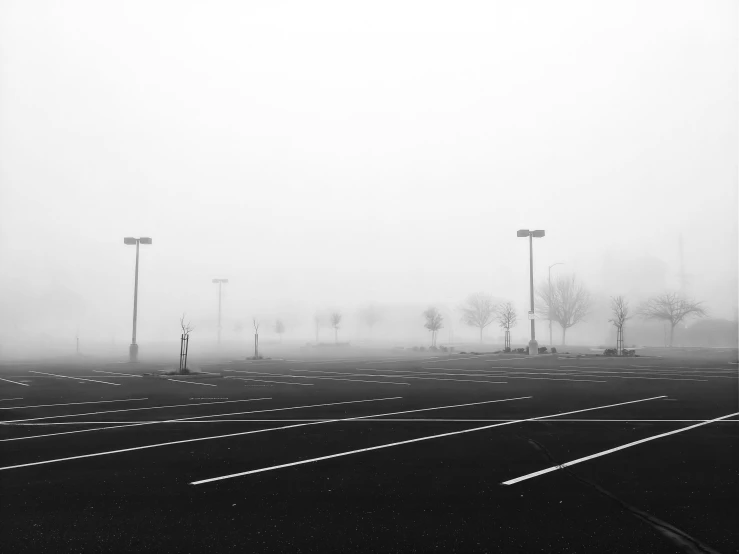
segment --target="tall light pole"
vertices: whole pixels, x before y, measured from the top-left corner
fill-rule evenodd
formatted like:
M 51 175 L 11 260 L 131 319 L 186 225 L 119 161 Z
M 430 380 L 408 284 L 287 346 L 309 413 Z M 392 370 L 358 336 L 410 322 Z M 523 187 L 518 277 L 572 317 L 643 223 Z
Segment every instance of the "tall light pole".
M 138 238 L 130 237 L 126 237 L 124 240 L 124 244 L 129 245 L 136 245 L 135 285 L 134 290 L 133 326 L 132 335 L 132 342 L 129 348 L 129 358 L 131 362 L 138 362 L 138 346 L 136 342 L 137 309 L 138 278 L 139 258 L 139 244 L 152 244 L 152 239 L 148 237 L 142 237 Z
M 553 346 L 552 341 L 552 329 L 551 308 L 552 300 L 551 277 L 551 268 L 557 265 L 565 265 L 561 262 L 557 262 L 557 263 L 550 265 L 548 269 L 548 304 L 549 334 L 549 338 L 550 348 Z
M 219 283 L 218 309 L 218 344 L 221 345 L 221 300 L 222 284 L 228 283 L 228 279 L 212 279 L 212 283 Z
M 545 230 L 537 230 L 531 231 L 527 229 L 526 230 L 517 230 L 517 237 L 528 237 L 530 246 L 530 311 L 528 315 L 531 323 L 531 339 L 529 343 L 529 355 L 538 355 L 538 344 L 535 338 L 534 301 L 533 267 L 533 237 L 539 238 L 545 236 Z

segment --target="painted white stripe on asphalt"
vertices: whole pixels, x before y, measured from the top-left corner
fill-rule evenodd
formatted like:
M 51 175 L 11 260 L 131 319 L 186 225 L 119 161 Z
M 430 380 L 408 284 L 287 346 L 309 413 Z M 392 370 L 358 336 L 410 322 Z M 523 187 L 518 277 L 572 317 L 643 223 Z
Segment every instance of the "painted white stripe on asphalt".
M 450 432 L 407 440 L 360 449 L 314 458 L 283 464 L 207 479 L 191 482 L 190 485 L 197 485 L 263 472 L 316 462 L 339 457 L 423 441 L 484 430 L 496 427 L 537 420 L 606 408 L 647 401 L 666 397 L 664 396 L 654 397 L 632 401 L 561 413 L 500 423 L 458 431 Z
M 538 422 L 551 423 L 572 423 L 576 422 L 581 423 L 690 423 L 708 421 L 701 419 L 564 419 L 548 420 L 534 420 L 534 424 Z M 378 419 L 346 420 L 350 422 L 381 422 L 404 423 L 425 422 L 448 423 L 477 423 L 519 421 L 504 418 L 492 419 L 471 419 L 415 418 L 383 418 Z M 165 423 L 225 423 L 304 422 L 333 421 L 333 419 L 323 418 L 302 418 L 262 419 L 250 418 L 248 419 L 227 419 L 192 421 L 186 420 L 170 420 Z M 98 421 L 85 421 L 83 422 L 59 422 L 37 423 L 24 423 L 14 424 L 14 426 L 44 426 L 90 424 L 104 424 L 112 422 Z M 120 421 L 115 423 L 162 423 L 162 420 L 144 421 Z M 739 420 L 724 419 L 718 423 L 739 423 Z
M 0 381 L 10 382 L 11 383 L 24 386 L 31 386 L 29 384 L 14 381 L 7 379 L 0 378 Z
M 627 376 L 599 374 L 596 375 L 579 373 L 562 373 L 540 372 L 534 373 L 525 373 L 523 374 L 540 375 L 566 375 L 588 377 L 600 377 L 606 379 L 612 378 L 629 379 L 661 380 L 695 381 L 707 382 L 707 379 L 680 378 L 662 377 Z M 509 374 L 504 376 L 506 378 L 517 378 Z M 519 373 L 515 374 L 519 376 Z
M 443 378 L 409 376 L 401 373 L 406 373 L 408 372 L 398 372 L 402 374 L 397 375 L 393 374 L 389 375 L 383 374 L 375 375 L 377 374 L 359 374 L 340 372 L 334 372 L 322 370 L 306 370 L 290 369 L 290 371 L 313 372 L 341 375 L 349 375 L 369 377 L 386 377 L 406 379 L 414 379 L 429 380 L 446 381 L 469 382 L 479 383 L 500 384 L 508 384 L 505 382 L 485 381 L 471 380 L 466 380 Z M 391 370 L 382 370 L 378 369 L 375 371 L 393 371 Z M 362 371 L 362 368 L 355 368 L 358 370 Z M 367 370 L 371 370 L 370 368 L 366 368 Z M 295 377 L 301 377 L 296 375 Z
M 72 379 L 82 381 L 86 381 L 112 385 L 117 386 L 121 385 L 118 383 L 113 383 L 95 380 L 82 378 L 74 377 L 63 375 L 53 374 L 35 371 L 29 370 L 30 373 L 35 373 L 43 375 L 51 376 L 55 377 Z
M 192 384 L 207 386 L 218 386 L 214 384 L 205 383 L 201 383 L 193 381 L 189 381 L 177 379 L 173 379 L 169 378 L 167 380 L 175 382 L 185 383 Z
M 334 378 L 328 377 L 311 377 L 305 376 L 291 375 L 290 377 L 294 378 L 317 379 L 329 380 L 344 381 L 368 383 L 374 383 L 389 384 L 410 386 L 410 383 L 389 382 L 381 381 L 371 381 L 355 379 Z M 258 372 L 247 371 L 231 370 L 231 372 L 243 373 L 259 375 L 275 376 L 280 377 L 287 377 L 282 374 L 278 374 Z
M 537 377 L 527 377 L 516 375 L 506 374 L 501 377 L 507 378 L 520 379 L 539 380 L 562 381 L 590 382 L 606 383 L 607 381 L 598 380 L 580 379 L 559 378 Z
M 56 415 L 16 420 L 0 421 L 0 425 L 10 423 L 51 419 L 66 418 L 81 416 L 106 414 L 113 413 L 133 411 L 150 410 L 183 407 L 193 407 L 205 405 L 210 405 L 230 403 L 245 402 L 256 400 L 270 400 L 271 398 L 266 398 L 248 399 L 198 403 L 193 403 L 176 405 L 160 406 L 154 406 L 134 408 L 111 410 L 78 414 L 70 414 Z M 56 406 L 63 405 L 84 404 L 87 402 L 81 403 L 33 406 L 36 407 Z M 3 409 L 19 409 L 17 408 L 0 408 Z M 107 402 L 116 402 L 114 401 L 104 401 Z M 96 402 L 89 402 L 90 403 L 98 403 Z
M 287 382 L 275 381 L 255 379 L 247 378 L 243 378 L 231 376 L 228 376 L 224 378 L 233 379 L 248 381 L 252 381 L 270 383 L 290 385 L 309 386 L 314 386 L 310 383 L 299 383 Z
M 24 398 L 22 397 L 18 397 L 18 398 L 0 399 L 0 401 L 8 401 L 21 400 Z
M 118 402 L 141 401 L 148 400 L 148 398 L 136 398 L 134 399 L 120 399 L 114 400 L 92 401 L 78 402 L 68 403 L 54 404 L 44 405 L 22 406 L 4 407 L 0 408 L 0 410 L 27 409 L 25 408 L 53 407 L 60 406 L 79 405 L 88 404 L 111 403 Z M 103 412 L 95 412 L 98 413 L 105 413 Z
M 128 376 L 142 378 L 144 377 L 141 375 L 130 374 L 124 373 L 115 372 L 111 372 L 100 370 L 91 370 L 94 372 L 104 373 L 113 375 Z
M 101 428 L 86 429 L 33 436 L 27 436 L 4 439 L 0 439 L 0 442 L 4 442 L 39 438 L 62 435 L 130 427 L 155 424 L 180 422 L 205 418 L 210 417 L 221 417 L 254 413 L 261 413 L 279 411 L 283 411 L 293 409 L 319 407 L 346 404 L 398 399 L 403 397 L 394 397 L 389 398 L 349 401 L 325 404 L 298 406 L 241 412 L 221 414 L 211 414 L 166 420 L 162 420 L 143 422 L 138 422 L 131 424 L 117 425 Z M 113 424 L 119 422 L 109 422 Z
M 154 448 L 172 445 L 219 439 L 258 433 L 288 429 L 299 427 L 373 417 L 379 417 L 385 415 L 392 415 L 440 409 L 473 405 L 508 401 L 531 398 L 532 397 L 520 397 L 518 398 L 504 399 L 450 406 L 439 406 L 428 408 L 390 413 L 331 420 L 318 422 L 304 423 L 274 428 L 262 429 L 228 434 L 175 441 L 168 442 L 103 452 L 35 462 L 14 465 L 10 466 L 0 467 L 0 471 L 19 468 L 42 465 L 59 462 L 107 455 Z M 365 402 L 376 401 L 374 400 L 368 400 Z
M 587 461 L 640 444 L 661 438 L 679 433 L 718 421 L 738 415 L 739 412 L 731 414 L 672 431 L 664 433 L 629 443 L 607 450 L 545 469 L 503 482 L 502 485 L 511 485 L 529 479 L 567 467 Z

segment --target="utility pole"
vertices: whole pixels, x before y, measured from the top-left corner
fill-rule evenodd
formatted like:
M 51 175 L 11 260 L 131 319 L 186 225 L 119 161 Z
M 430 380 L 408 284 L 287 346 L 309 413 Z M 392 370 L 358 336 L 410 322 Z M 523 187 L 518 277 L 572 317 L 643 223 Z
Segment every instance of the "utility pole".
M 138 273 L 139 263 L 139 244 L 152 244 L 152 239 L 148 237 L 132 238 L 134 237 L 126 237 L 124 240 L 124 244 L 129 245 L 136 245 L 135 283 L 134 292 L 133 324 L 132 335 L 132 342 L 129 348 L 129 358 L 130 362 L 138 362 L 138 346 L 136 342 L 137 314 Z
M 219 285 L 218 292 L 218 345 L 222 344 L 221 343 L 221 317 L 222 295 L 222 284 L 228 283 L 228 279 L 212 279 L 212 283 L 216 283 Z
M 528 237 L 530 245 L 530 311 L 528 315 L 531 325 L 531 338 L 529 344 L 529 355 L 538 355 L 538 344 L 535 338 L 535 320 L 534 295 L 533 272 L 533 237 L 540 238 L 545 236 L 545 230 L 537 230 L 531 231 L 527 229 L 517 231 L 517 237 Z

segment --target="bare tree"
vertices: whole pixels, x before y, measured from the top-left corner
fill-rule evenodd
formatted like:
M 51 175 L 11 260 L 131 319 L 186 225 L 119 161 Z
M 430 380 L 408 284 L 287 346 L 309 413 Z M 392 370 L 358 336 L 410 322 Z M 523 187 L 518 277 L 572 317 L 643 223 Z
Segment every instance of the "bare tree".
M 551 289 L 551 299 L 549 286 L 545 285 L 538 287 L 537 294 L 541 301 L 537 310 L 539 314 L 558 323 L 562 329 L 562 345 L 566 344 L 566 330 L 582 321 L 590 311 L 591 303 L 590 293 L 583 284 L 578 282 L 574 275 L 558 277 L 553 283 Z
M 258 332 L 260 324 L 256 319 L 257 318 L 253 318 L 253 326 L 255 331 L 254 340 L 254 349 L 255 347 L 254 359 L 258 359 L 259 358 L 258 351 Z
M 187 358 L 189 346 L 189 335 L 194 329 L 190 322 L 185 323 L 185 312 L 180 319 L 180 324 L 182 333 L 181 338 L 180 363 L 179 364 L 179 373 L 184 374 L 188 373 L 187 366 Z
M 183 336 L 184 335 L 189 335 L 189 333 L 193 331 L 195 327 L 191 325 L 191 322 L 189 322 L 185 323 L 185 314 L 184 312 L 181 318 L 180 319 L 180 323 Z
M 274 328 L 275 332 L 279 335 L 280 339 L 280 343 L 282 343 L 282 335 L 285 331 L 285 326 L 282 320 L 281 319 L 277 319 L 275 323 Z
M 517 314 L 513 305 L 511 302 L 507 302 L 497 309 L 497 320 L 501 328 L 505 329 L 505 334 L 504 351 L 510 351 L 510 329 L 517 324 Z
M 611 297 L 611 307 L 613 318 L 609 320 L 617 329 L 617 351 L 618 355 L 623 355 L 623 328 L 626 321 L 632 317 L 629 314 L 629 305 L 624 296 L 620 295 L 615 297 Z
M 478 327 L 480 331 L 480 343 L 482 343 L 483 332 L 484 328 L 494 321 L 497 308 L 492 297 L 481 292 L 470 295 L 467 299 L 464 305 L 460 308 L 462 311 L 462 321 L 468 325 Z
M 371 337 L 374 326 L 382 319 L 379 312 L 374 304 L 370 304 L 369 306 L 364 309 L 360 312 L 360 316 L 363 322 L 369 327 Z
M 342 319 L 342 315 L 339 311 L 335 311 L 330 314 L 330 323 L 331 327 L 335 329 L 335 343 L 339 344 L 338 343 L 338 331 L 340 323 Z
M 431 331 L 432 335 L 432 347 L 436 347 L 436 342 L 438 330 L 439 330 L 443 327 L 442 323 L 443 317 L 436 307 L 430 307 L 422 313 L 426 320 L 424 327 Z
M 677 324 L 691 316 L 700 317 L 705 317 L 707 314 L 706 310 L 701 306 L 702 302 L 697 302 L 683 296 L 676 292 L 667 292 L 651 298 L 639 308 L 638 314 L 645 319 L 657 320 L 661 320 L 670 324 L 670 333 L 669 346 L 673 347 L 674 330 Z

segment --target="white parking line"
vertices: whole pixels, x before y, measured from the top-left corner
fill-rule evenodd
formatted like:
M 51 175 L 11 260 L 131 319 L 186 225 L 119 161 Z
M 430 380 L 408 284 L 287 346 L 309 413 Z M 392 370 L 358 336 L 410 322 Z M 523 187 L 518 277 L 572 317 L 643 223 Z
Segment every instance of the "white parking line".
M 100 370 L 91 370 L 94 372 L 104 373 L 114 375 L 128 376 L 142 378 L 144 377 L 141 375 L 130 374 L 124 373 L 115 372 L 111 372 Z
M 711 421 L 703 419 L 560 419 L 552 420 L 544 419 L 531 422 L 536 423 L 603 423 L 689 423 Z M 492 419 L 428 418 L 388 418 L 374 419 L 369 418 L 358 420 L 345 420 L 349 422 L 379 422 L 402 423 L 428 422 L 439 423 L 479 423 L 519 421 L 503 418 Z M 188 420 L 167 420 L 166 423 L 224 423 L 305 422 L 334 421 L 334 419 L 324 418 L 297 418 L 265 419 L 249 418 L 247 419 L 225 419 L 192 421 Z M 85 421 L 81 422 L 20 423 L 15 426 L 54 426 L 88 424 L 107 424 L 112 422 L 100 421 Z M 119 421 L 115 423 L 163 423 L 162 419 L 143 422 L 139 421 Z M 726 419 L 718 423 L 739 423 L 739 419 L 734 420 Z
M 112 400 L 94 401 L 76 402 L 70 403 L 52 404 L 44 405 L 22 406 L 4 407 L 0 408 L 0 410 L 25 409 L 26 408 L 52 407 L 59 406 L 80 405 L 87 404 L 110 403 L 118 402 L 141 401 L 148 400 L 148 398 L 136 398 L 134 399 L 122 399 Z M 96 412 L 99 413 L 105 413 L 103 412 Z
M 182 380 L 178 379 L 174 379 L 168 378 L 167 380 L 175 382 L 185 383 L 192 384 L 207 386 L 218 386 L 214 384 L 205 383 L 202 383 L 191 381 Z
M 22 397 L 18 397 L 18 398 L 0 399 L 0 401 L 8 401 L 21 400 L 24 398 Z
M 82 381 L 86 381 L 99 383 L 112 385 L 116 386 L 120 386 L 120 384 L 94 380 L 68 376 L 41 372 L 29 370 L 30 373 L 35 373 L 55 377 L 72 379 Z
M 117 425 L 101 428 L 86 429 L 32 436 L 27 436 L 4 439 L 0 439 L 0 442 L 4 442 L 40 438 L 70 434 L 122 428 L 137 426 L 167 423 L 173 423 L 206 418 L 211 417 L 220 417 L 236 415 L 241 415 L 253 413 L 260 413 L 289 410 L 294 409 L 317 407 L 367 402 L 398 399 L 403 397 L 386 398 L 363 400 L 311 405 L 297 406 L 240 412 L 221 414 L 208 414 L 201 416 L 195 416 L 184 418 L 179 418 L 168 420 L 160 420 L 140 422 L 129 424 Z M 109 422 L 113 424 L 118 422 Z
M 0 378 L 0 381 L 10 382 L 11 383 L 24 386 L 31 386 L 29 384 L 14 381 L 7 379 Z
M 224 378 L 233 379 L 248 381 L 252 381 L 270 383 L 290 385 L 309 386 L 313 386 L 313 383 L 296 383 L 288 382 L 274 381 L 255 379 L 247 378 L 243 378 L 232 376 L 228 376 Z
M 595 375 L 579 373 L 562 373 L 540 372 L 534 373 L 525 373 L 523 374 L 540 375 L 565 375 L 589 377 L 599 377 L 607 379 L 611 378 L 628 379 L 664 380 L 693 381 L 707 382 L 707 379 L 680 378 L 662 377 L 627 376 L 599 374 Z M 516 378 L 512 375 L 504 375 L 505 378 Z
M 269 400 L 273 398 L 267 398 L 245 399 L 213 402 L 193 403 L 176 405 L 160 406 L 153 406 L 134 408 L 111 410 L 78 414 L 70 414 L 56 415 L 32 418 L 4 421 L 0 421 L 0 425 L 4 424 L 21 422 L 74 417 L 80 416 L 95 415 L 114 413 L 133 411 L 149 410 L 162 409 L 180 407 L 192 407 L 206 405 L 210 405 L 230 403 L 245 402 L 259 400 Z M 58 406 L 56 405 L 43 405 L 35 407 Z M 60 405 L 73 405 L 71 404 L 57 404 Z M 4 409 L 15 409 L 13 408 L 1 408 Z M 114 402 L 112 401 L 104 401 L 107 402 Z
M 334 378 L 328 377 L 311 377 L 305 376 L 291 375 L 292 378 L 318 379 L 355 382 L 389 384 L 410 386 L 409 383 L 390 382 L 380 381 L 370 381 L 355 379 Z M 247 371 L 231 370 L 231 372 L 243 373 L 259 375 L 275 376 L 280 377 L 286 377 L 282 374 L 278 374 L 258 372 Z
M 406 379 L 414 379 L 429 380 L 446 381 L 469 382 L 479 383 L 500 384 L 508 384 L 505 382 L 484 381 L 472 380 L 426 377 L 410 376 L 403 374 L 397 375 L 393 374 L 389 375 L 383 374 L 359 374 L 340 372 L 333 372 L 322 370 L 300 370 L 292 369 L 289 371 L 314 372 L 342 375 L 351 375 L 369 377 L 386 377 Z M 370 368 L 362 369 L 364 368 L 355 368 L 360 371 L 367 370 L 374 370 Z M 385 370 L 377 369 L 373 371 L 394 371 L 392 370 Z M 398 371 L 395 373 L 409 373 L 407 372 L 402 372 Z
M 283 464 L 272 466 L 191 482 L 190 485 L 197 485 L 263 472 L 306 464 L 349 455 L 371 451 L 418 442 L 467 433 L 479 431 L 501 426 L 509 425 L 522 422 L 542 419 L 612 407 L 618 406 L 662 398 L 666 396 L 655 397 L 596 407 L 525 419 L 505 422 L 462 430 L 391 443 L 349 451 Z
M 570 466 L 596 458 L 621 450 L 640 444 L 660 438 L 679 433 L 718 421 L 738 415 L 739 412 L 731 414 L 672 431 L 664 433 L 629 443 L 607 450 L 558 465 L 503 482 L 502 485 L 510 485 Z
M 149 445 L 83 455 L 41 461 L 2 467 L 0 467 L 0 471 L 47 464 L 59 462 L 107 455 L 141 450 L 173 445 L 240 436 L 265 432 L 275 431 L 311 425 L 316 425 L 334 422 L 372 417 L 379 417 L 385 415 L 395 415 L 403 413 L 409 413 L 447 408 L 516 400 L 521 399 L 527 399 L 532 397 L 520 397 L 516 398 L 504 399 L 457 405 L 449 406 L 442 406 L 397 412 L 331 420 L 318 422 L 304 423 L 274 428 L 263 429 L 206 437 L 202 437 Z M 387 399 L 375 399 L 378 400 L 389 400 Z M 367 400 L 367 402 L 375 400 Z
M 516 375 L 506 374 L 501 377 L 509 379 L 520 379 L 539 380 L 562 381 L 588 382 L 607 383 L 607 381 L 598 380 L 580 379 L 559 378 L 537 377 L 528 377 Z

